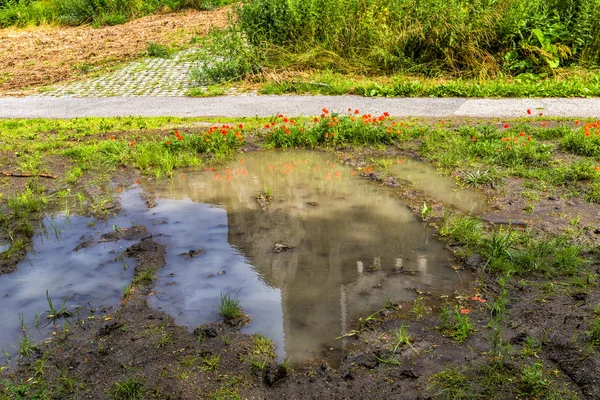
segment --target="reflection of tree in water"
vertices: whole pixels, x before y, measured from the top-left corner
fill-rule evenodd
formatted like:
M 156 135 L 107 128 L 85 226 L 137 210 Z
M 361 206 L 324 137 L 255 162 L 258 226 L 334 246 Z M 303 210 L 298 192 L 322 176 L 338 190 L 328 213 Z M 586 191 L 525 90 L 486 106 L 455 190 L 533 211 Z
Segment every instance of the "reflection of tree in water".
M 458 277 L 448 266 L 447 255 L 440 243 L 431 239 L 428 231 L 407 209 L 395 203 L 385 190 L 340 172 L 338 181 L 326 182 L 314 164 L 325 166 L 324 156 L 320 154 L 284 177 L 272 173 L 274 161 L 248 155 L 245 165 L 247 174 L 219 180 L 220 175 L 195 177 L 174 183 L 173 192 L 186 195 L 197 201 L 221 204 L 228 212 L 228 242 L 242 251 L 266 283 L 281 290 L 286 353 L 298 361 L 311 356 L 306 350 L 316 351 L 326 342 L 353 328 L 352 324 L 359 316 L 366 316 L 383 305 L 389 297 L 394 301 L 406 301 L 414 299 L 414 293 L 408 289 L 417 288 L 438 293 L 449 293 L 455 289 Z M 266 211 L 261 210 L 253 196 L 265 187 L 274 188 L 275 198 Z M 292 250 L 274 254 L 273 247 L 277 243 L 293 246 Z M 402 273 L 414 269 L 414 274 Z
M 390 229 L 389 224 L 393 219 L 365 214 L 363 209 L 355 208 L 341 214 L 332 214 L 330 218 L 301 218 L 281 210 L 229 213 L 229 242 L 242 250 L 268 284 L 281 289 L 287 354 L 302 354 L 303 349 L 316 347 L 325 340 L 330 340 L 353 328 L 352 324 L 356 318 L 367 315 L 382 306 L 388 297 L 395 301 L 410 300 L 415 296 L 408 289 L 417 287 L 429 290 L 436 280 L 451 291 L 456 277 L 448 266 L 441 248 L 436 242 L 433 246 L 427 244 L 427 233 L 420 224 L 404 223 L 406 237 L 398 238 L 399 229 Z M 291 251 L 273 253 L 274 243 L 284 243 L 294 247 Z M 404 275 L 401 269 L 419 271 L 414 275 Z M 368 218 L 369 222 L 353 223 Z

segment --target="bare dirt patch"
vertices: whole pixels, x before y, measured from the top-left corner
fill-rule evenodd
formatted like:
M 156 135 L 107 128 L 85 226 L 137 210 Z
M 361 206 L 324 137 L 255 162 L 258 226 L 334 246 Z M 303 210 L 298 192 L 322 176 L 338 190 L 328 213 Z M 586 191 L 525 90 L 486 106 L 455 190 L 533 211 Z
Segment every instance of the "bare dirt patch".
M 189 11 L 178 13 L 156 14 L 142 18 L 117 26 L 94 28 L 90 26 L 68 27 L 46 26 L 22 29 L 0 29 L 0 95 L 22 95 L 30 93 L 34 87 L 79 78 L 93 71 L 111 66 L 117 63 L 130 60 L 141 55 L 149 42 L 180 46 L 189 42 L 192 37 L 205 35 L 211 28 L 222 28 L 227 25 L 229 6 L 212 11 Z

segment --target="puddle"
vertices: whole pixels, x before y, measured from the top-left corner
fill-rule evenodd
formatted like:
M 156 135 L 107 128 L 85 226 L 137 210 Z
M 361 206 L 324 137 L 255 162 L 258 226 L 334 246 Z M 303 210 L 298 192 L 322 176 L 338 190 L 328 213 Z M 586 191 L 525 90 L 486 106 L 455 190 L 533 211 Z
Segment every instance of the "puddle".
M 219 320 L 218 309 L 221 293 L 238 294 L 242 306 L 253 321 L 241 330 L 246 333 L 259 332 L 276 342 L 280 359 L 288 356 L 295 365 L 316 358 L 333 362 L 347 341 L 334 339 L 355 328 L 357 320 L 381 308 L 388 299 L 394 302 L 411 302 L 416 298 L 415 288 L 434 295 L 451 294 L 469 282 L 469 274 L 457 274 L 449 265 L 450 255 L 441 243 L 432 237 L 432 232 L 392 195 L 393 189 L 376 185 L 356 175 L 352 169 L 336 164 L 330 154 L 302 151 L 249 153 L 218 170 L 184 173 L 170 181 L 142 183 L 142 188 L 124 191 L 121 196 L 122 214 L 94 228 L 88 226 L 89 218 L 58 215 L 44 224 L 61 227 L 60 241 L 53 237 L 53 231 L 35 238 L 35 252 L 12 274 L 0 276 L 0 344 L 13 353 L 20 334 L 19 313 L 24 313 L 26 325 L 32 325 L 35 315 L 49 309 L 44 293 L 47 289 L 57 305 L 67 296 L 67 304 L 100 308 L 118 305 L 124 286 L 132 281 L 134 262 L 126 260 L 110 262 L 135 241 L 96 244 L 78 251 L 72 249 L 92 236 L 98 243 L 101 233 L 113 231 L 113 226 L 145 225 L 156 241 L 167 245 L 166 266 L 159 272 L 153 296 L 149 297 L 149 303 L 174 317 L 177 323 L 191 330 L 201 324 Z M 264 210 L 254 197 L 257 192 L 272 193 L 272 201 Z M 148 209 L 141 195 L 141 190 L 155 197 L 156 207 Z M 36 341 L 51 335 L 50 328 L 34 330 Z M 204 251 L 193 257 L 181 255 L 200 248 Z M 289 246 L 286 251 L 274 252 L 277 244 Z
M 112 225 L 129 226 L 131 221 L 124 214 L 107 222 L 95 221 L 96 225 L 93 229 L 87 224 L 94 219 L 80 216 L 71 216 L 67 218 L 63 213 L 45 219 L 42 224 L 46 228 L 34 238 L 34 251 L 28 254 L 28 258 L 20 263 L 16 271 L 10 274 L 0 275 L 0 320 L 2 324 L 0 331 L 0 347 L 15 357 L 18 350 L 18 340 L 21 335 L 21 328 L 19 313 L 23 315 L 28 334 L 35 343 L 52 336 L 53 322 L 46 318 L 49 307 L 46 295 L 47 289 L 55 307 L 59 309 L 66 298 L 65 305 L 70 312 L 76 312 L 78 307 L 84 307 L 79 310 L 80 315 L 89 315 L 90 306 L 98 309 L 97 314 L 102 314 L 101 308 L 118 306 L 122 293 L 122 288 L 131 282 L 133 275 L 134 260 L 115 260 L 125 248 L 133 243 L 125 241 L 100 243 L 78 251 L 72 250 L 78 245 L 88 239 L 100 240 L 100 234 L 113 231 Z M 37 314 L 39 314 L 39 327 L 35 327 Z M 6 361 L 6 356 L 0 353 L 0 361 Z M 60 319 L 56 323 L 60 325 L 67 321 Z M 140 200 L 139 206 L 143 207 L 144 203 Z
M 242 306 L 253 322 L 243 330 L 248 333 L 261 332 L 276 342 L 280 353 L 299 363 L 316 357 L 321 358 L 343 346 L 344 342 L 335 338 L 355 328 L 358 318 L 367 316 L 384 305 L 387 299 L 397 302 L 412 301 L 416 296 L 414 288 L 438 295 L 450 294 L 461 287 L 460 277 L 448 265 L 449 254 L 441 243 L 433 239 L 430 231 L 390 195 L 391 189 L 377 186 L 356 175 L 351 169 L 336 164 L 332 156 L 322 153 L 301 151 L 279 152 L 251 152 L 221 170 L 184 174 L 168 184 L 145 188 L 160 198 L 153 212 L 170 223 L 154 227 L 168 236 L 168 263 L 160 274 L 151 304 L 174 316 L 177 323 L 193 328 L 199 324 L 218 319 L 217 310 L 221 292 L 238 293 Z M 255 199 L 255 193 L 272 192 L 273 199 L 265 212 Z M 190 260 L 177 255 L 201 247 L 206 252 Z M 292 247 L 289 251 L 273 252 L 277 243 Z
M 487 200 L 485 194 L 470 188 L 461 188 L 457 185 L 455 180 L 451 177 L 441 175 L 433 166 L 408 158 L 401 158 L 394 160 L 387 160 L 389 173 L 400 179 L 410 182 L 415 189 L 431 197 L 441 203 L 453 206 L 463 211 L 480 213 L 487 209 Z
M 9 243 L 1 243 L 0 241 L 0 254 L 6 251 L 8 251 L 10 247 L 11 247 Z

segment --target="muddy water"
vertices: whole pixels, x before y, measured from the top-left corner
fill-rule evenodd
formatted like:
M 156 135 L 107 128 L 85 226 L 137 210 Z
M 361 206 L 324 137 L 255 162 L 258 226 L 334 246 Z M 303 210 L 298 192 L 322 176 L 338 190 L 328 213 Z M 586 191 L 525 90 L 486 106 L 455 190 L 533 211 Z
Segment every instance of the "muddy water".
M 325 355 L 345 344 L 334 339 L 354 328 L 358 318 L 367 316 L 384 305 L 387 299 L 394 301 L 412 301 L 416 296 L 414 289 L 440 294 L 450 294 L 461 287 L 459 275 L 449 267 L 449 256 L 441 243 L 433 239 L 430 231 L 390 195 L 389 189 L 377 186 L 359 177 L 351 169 L 336 165 L 332 156 L 321 153 L 293 151 L 251 153 L 219 170 L 184 174 L 168 184 L 144 188 L 159 197 L 156 216 L 170 222 L 155 227 L 168 236 L 169 256 L 167 267 L 161 272 L 151 304 L 174 316 L 179 324 L 191 327 L 216 319 L 220 293 L 238 293 L 242 305 L 253 321 L 244 331 L 264 333 L 277 343 L 280 353 L 298 362 Z M 273 200 L 263 211 L 254 194 L 266 191 L 272 194 Z M 200 248 L 206 252 L 188 260 L 177 254 Z M 276 244 L 288 246 L 288 251 L 274 252 Z M 469 280 L 463 275 L 463 284 Z
M 409 182 L 417 190 L 441 203 L 455 207 L 463 211 L 480 213 L 486 209 L 487 203 L 486 197 L 483 193 L 473 189 L 459 187 L 454 179 L 450 177 L 441 175 L 433 166 L 408 158 L 400 158 L 393 160 L 386 160 L 389 173 L 398 178 Z
M 23 313 L 28 326 L 33 325 L 35 315 L 42 312 L 41 323 L 48 323 L 43 313 L 49 308 L 44 294 L 47 289 L 57 306 L 66 298 L 71 310 L 76 306 L 107 308 L 118 306 L 123 287 L 132 280 L 134 261 L 119 258 L 120 253 L 136 241 L 103 242 L 100 234 L 112 231 L 114 226 L 145 225 L 156 241 L 167 245 L 166 265 L 159 273 L 154 295 L 149 298 L 150 305 L 171 314 L 177 323 L 192 329 L 200 324 L 219 320 L 218 309 L 221 293 L 237 294 L 252 322 L 242 330 L 247 333 L 259 332 L 275 340 L 280 358 L 287 356 L 296 364 L 315 358 L 328 358 L 331 362 L 347 342 L 334 339 L 356 327 L 357 320 L 381 308 L 388 299 L 395 302 L 413 301 L 416 289 L 436 295 L 450 294 L 469 283 L 468 275 L 459 276 L 449 265 L 449 255 L 426 227 L 420 222 L 393 195 L 392 189 L 378 186 L 359 177 L 350 169 L 336 164 L 332 155 L 302 151 L 278 152 L 249 153 L 218 170 L 182 174 L 171 181 L 146 183 L 121 193 L 122 213 L 106 222 L 88 226 L 89 218 L 59 214 L 45 221 L 46 233 L 35 237 L 35 250 L 14 274 L 0 276 L 0 345 L 13 354 L 20 334 L 19 313 Z M 27 330 L 36 341 L 51 336 L 50 327 Z M 267 191 L 273 196 L 269 205 L 259 204 L 254 195 Z M 142 193 L 155 199 L 156 207 L 148 209 Z M 74 251 L 78 245 L 91 239 L 90 246 Z M 274 252 L 277 244 L 287 247 L 286 251 Z M 189 257 L 189 250 L 202 250 L 197 256 Z M 53 225 L 61 233 L 56 237 Z

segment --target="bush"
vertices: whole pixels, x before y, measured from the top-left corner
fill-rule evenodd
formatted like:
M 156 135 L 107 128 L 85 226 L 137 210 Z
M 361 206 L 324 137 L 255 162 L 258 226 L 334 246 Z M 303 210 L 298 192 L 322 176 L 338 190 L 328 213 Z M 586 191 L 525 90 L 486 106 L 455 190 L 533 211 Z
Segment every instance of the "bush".
M 431 75 L 446 73 L 479 77 L 495 76 L 502 72 L 516 74 L 532 71 L 546 75 L 559 66 L 578 65 L 598 65 L 600 61 L 600 0 L 504 0 L 500 1 L 476 0 L 466 2 L 462 0 L 327 0 L 254 0 L 245 2 L 238 10 L 240 26 L 252 45 L 267 48 L 274 46 L 282 47 L 293 53 L 303 53 L 311 51 L 328 51 L 353 62 L 354 67 L 364 69 L 417 71 Z

